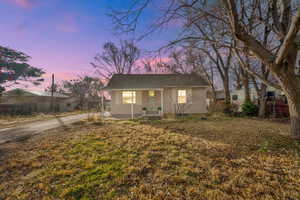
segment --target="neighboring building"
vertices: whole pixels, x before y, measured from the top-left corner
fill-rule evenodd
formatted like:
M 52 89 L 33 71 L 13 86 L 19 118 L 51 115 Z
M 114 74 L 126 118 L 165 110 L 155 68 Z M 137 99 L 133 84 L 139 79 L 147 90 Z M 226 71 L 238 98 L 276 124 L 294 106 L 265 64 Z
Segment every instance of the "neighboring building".
M 242 89 L 236 90 L 231 92 L 231 103 L 238 104 L 236 105 L 241 105 L 244 103 L 245 99 L 245 92 L 243 88 Z M 267 91 L 266 98 L 269 100 L 276 99 L 283 96 L 283 95 L 282 91 L 276 89 L 271 87 L 267 87 Z M 250 97 L 252 102 L 257 103 L 259 98 L 257 93 L 255 89 L 256 88 L 251 87 L 249 88 L 250 92 Z
M 35 91 L 24 89 L 14 89 L 3 93 L 2 98 L 1 96 L 0 104 L 2 108 L 2 110 L 5 109 L 5 105 L 7 107 L 19 106 L 20 108 L 25 107 L 30 107 L 31 112 L 51 112 L 51 92 L 39 91 Z M 53 96 L 53 108 L 55 112 L 61 112 L 70 111 L 74 110 L 77 106 L 78 102 L 77 98 L 73 97 L 70 97 L 64 94 L 58 93 L 54 93 Z
M 216 100 L 217 102 L 221 101 L 225 101 L 225 91 L 223 90 L 218 90 L 214 91 L 216 92 Z M 207 106 L 210 106 L 211 102 L 215 101 L 214 100 L 213 93 L 211 89 L 209 89 L 207 93 L 207 98 L 206 103 L 207 101 Z
M 111 113 L 113 116 L 128 117 L 147 115 L 179 114 L 207 113 L 206 99 L 207 97 L 208 83 L 203 79 L 197 75 L 167 74 L 135 74 L 119 75 L 119 74 L 112 77 L 104 89 L 108 91 L 111 97 Z

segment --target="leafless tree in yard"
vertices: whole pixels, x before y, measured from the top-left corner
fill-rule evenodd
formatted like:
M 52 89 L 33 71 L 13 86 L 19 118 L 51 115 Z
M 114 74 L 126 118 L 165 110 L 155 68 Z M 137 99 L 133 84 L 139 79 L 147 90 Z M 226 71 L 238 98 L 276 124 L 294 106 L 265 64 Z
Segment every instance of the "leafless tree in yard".
M 295 73 L 297 54 L 298 49 L 296 40 L 300 27 L 300 9 L 299 2 L 290 0 L 274 1 L 256 1 L 257 5 L 264 3 L 265 9 L 270 9 L 272 14 L 269 18 L 261 19 L 257 22 L 258 26 L 261 23 L 269 26 L 271 31 L 277 36 L 277 40 L 279 45 L 278 50 L 274 52 L 273 50 L 263 45 L 258 36 L 252 34 L 244 26 L 247 22 L 241 20 L 241 11 L 247 8 L 245 2 L 239 2 L 231 0 L 222 0 L 229 20 L 232 33 L 238 41 L 240 41 L 244 46 L 248 48 L 251 53 L 263 63 L 270 72 L 274 75 L 285 94 L 288 100 L 289 106 L 291 125 L 291 134 L 295 137 L 300 137 L 300 77 Z M 252 7 L 257 13 L 259 9 Z
M 217 70 L 214 65 L 210 58 L 208 58 L 204 53 L 199 50 L 196 43 L 190 41 L 182 45 L 180 49 L 172 51 L 169 57 L 168 63 L 163 63 L 165 64 L 161 66 L 173 73 L 186 74 L 196 74 L 200 76 L 206 80 L 210 87 L 212 93 L 213 101 L 216 101 L 216 84 L 215 82 Z
M 95 56 L 94 58 L 94 62 L 91 63 L 94 68 L 95 68 L 97 73 L 99 74 L 102 79 L 106 79 L 107 80 L 114 74 L 131 74 L 134 69 L 137 60 L 139 59 L 141 51 L 140 50 L 132 41 L 128 41 L 126 40 L 120 42 L 120 46 L 119 47 L 115 44 L 111 42 L 108 42 L 103 45 L 103 51 Z
M 232 0 L 211 1 L 191 0 L 182 1 L 170 0 L 170 5 L 180 2 L 178 8 L 161 15 L 167 17 L 179 10 L 189 8 L 189 10 L 197 10 L 195 17 L 193 17 L 192 24 L 196 25 L 201 22 L 209 20 L 214 20 L 220 23 L 223 27 L 215 32 L 227 37 L 233 40 L 225 40 L 219 37 L 206 39 L 201 36 L 193 37 L 200 40 L 203 39 L 208 40 L 222 47 L 233 48 L 242 55 L 247 55 L 255 58 L 262 63 L 262 67 L 269 71 L 276 79 L 279 87 L 275 87 L 282 89 L 288 99 L 291 124 L 291 135 L 298 138 L 300 137 L 300 76 L 296 73 L 297 69 L 297 57 L 298 47 L 297 40 L 300 27 L 300 4 L 298 0 L 242 0 L 238 1 Z M 277 86 L 255 71 L 247 65 L 240 65 L 252 76 L 259 79 L 263 84 L 268 85 Z M 271 46 L 268 42 L 264 44 L 262 37 L 264 37 L 264 27 L 268 27 L 269 34 L 274 38 Z M 138 17 L 143 9 L 148 5 L 150 0 L 140 0 L 139 14 L 134 16 Z M 269 12 L 269 16 L 264 14 Z
M 83 109 L 85 102 L 86 98 L 96 98 L 100 99 L 101 95 L 101 91 L 103 87 L 103 84 L 101 80 L 97 78 L 86 76 L 83 77 L 79 76 L 78 79 L 69 80 L 63 82 L 63 88 L 65 91 L 70 93 L 79 99 L 79 106 L 82 110 Z
M 174 11 L 181 13 L 181 15 L 185 20 L 186 22 L 184 27 L 186 31 L 179 39 L 171 42 L 171 44 L 174 44 L 182 42 L 190 42 L 194 43 L 195 48 L 197 48 L 198 52 L 204 54 L 207 58 L 211 60 L 211 63 L 217 71 L 221 79 L 225 94 L 225 102 L 230 104 L 230 72 L 233 65 L 232 63 L 233 59 L 233 52 L 231 42 L 232 38 L 226 34 L 226 28 L 223 21 L 222 21 L 207 17 L 206 15 L 198 16 L 202 9 L 201 8 L 204 2 L 200 1 L 178 1 L 178 6 Z

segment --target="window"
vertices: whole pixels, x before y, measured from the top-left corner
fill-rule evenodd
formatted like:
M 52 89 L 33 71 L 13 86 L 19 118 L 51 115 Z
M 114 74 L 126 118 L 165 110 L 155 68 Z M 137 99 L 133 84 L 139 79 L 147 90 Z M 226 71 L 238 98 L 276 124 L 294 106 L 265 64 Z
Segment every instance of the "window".
M 232 100 L 238 100 L 238 95 L 232 95 Z
M 122 100 L 123 104 L 135 104 L 136 102 L 136 92 L 134 91 L 123 91 L 122 94 Z
M 178 90 L 178 103 L 181 104 L 185 104 L 187 101 L 186 90 Z
M 154 90 L 150 90 L 149 92 L 149 96 L 152 97 L 156 96 L 155 95 L 155 91 Z
M 275 97 L 275 92 L 273 91 L 268 91 L 267 93 L 267 97 Z

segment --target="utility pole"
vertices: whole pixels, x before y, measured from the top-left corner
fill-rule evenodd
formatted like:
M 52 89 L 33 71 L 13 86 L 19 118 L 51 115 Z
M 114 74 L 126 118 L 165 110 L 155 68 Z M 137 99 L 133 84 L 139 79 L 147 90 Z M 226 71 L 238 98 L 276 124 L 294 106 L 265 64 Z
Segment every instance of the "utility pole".
M 52 78 L 51 91 L 51 112 L 54 112 L 54 74 L 52 74 Z

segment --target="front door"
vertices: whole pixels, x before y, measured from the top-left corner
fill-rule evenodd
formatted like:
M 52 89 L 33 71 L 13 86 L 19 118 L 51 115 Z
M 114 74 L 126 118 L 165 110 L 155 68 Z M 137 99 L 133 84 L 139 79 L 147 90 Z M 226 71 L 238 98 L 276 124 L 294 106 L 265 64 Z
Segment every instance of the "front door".
M 156 96 L 154 89 L 153 91 L 149 91 L 148 94 L 148 106 L 147 110 L 151 113 L 155 112 L 157 109 L 155 106 L 156 104 L 156 100 L 155 96 Z

